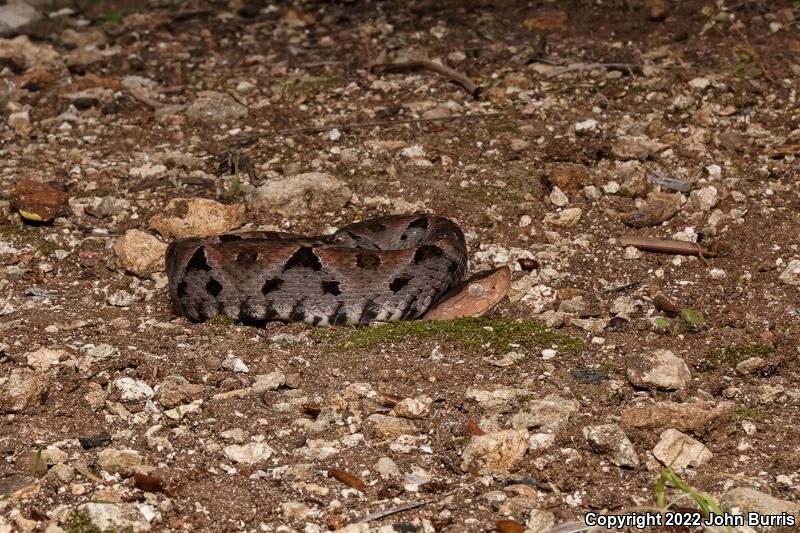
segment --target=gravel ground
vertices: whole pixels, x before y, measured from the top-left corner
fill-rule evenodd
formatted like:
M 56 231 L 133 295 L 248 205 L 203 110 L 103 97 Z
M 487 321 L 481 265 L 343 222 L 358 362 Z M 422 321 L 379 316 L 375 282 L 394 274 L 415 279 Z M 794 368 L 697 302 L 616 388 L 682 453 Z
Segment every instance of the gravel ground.
M 695 520 L 697 489 L 730 513 L 756 512 L 763 523 L 737 526 L 737 530 L 793 531 L 800 516 L 800 139 L 798 2 L 633 0 L 542 2 L 304 2 L 288 3 L 113 1 L 0 5 L 0 377 L 0 532 L 9 531 L 425 531 L 572 531 L 593 513 L 619 517 L 673 503 Z M 508 264 L 514 269 L 509 296 L 487 317 L 357 328 L 315 328 L 301 324 L 243 325 L 221 317 L 197 324 L 173 314 L 165 291 L 164 249 L 171 238 L 241 229 L 270 229 L 317 234 L 376 214 L 438 213 L 459 222 L 468 237 L 471 273 Z M 459 77 L 395 64 L 421 58 L 448 65 Z M 690 531 L 660 525 L 649 531 Z M 649 249 L 642 237 L 661 238 Z

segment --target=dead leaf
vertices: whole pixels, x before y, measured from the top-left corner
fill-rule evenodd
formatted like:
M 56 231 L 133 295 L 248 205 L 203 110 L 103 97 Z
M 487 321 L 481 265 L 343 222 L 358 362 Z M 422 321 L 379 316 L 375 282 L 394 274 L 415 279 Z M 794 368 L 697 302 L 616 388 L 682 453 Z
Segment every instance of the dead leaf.
M 469 431 L 472 435 L 477 436 L 485 435 L 486 434 L 475 421 L 471 420 L 469 420 L 467 424 L 468 426 Z
M 642 208 L 627 214 L 622 218 L 625 224 L 636 228 L 640 228 L 656 226 L 670 219 L 678 213 L 679 207 L 670 202 L 658 201 L 644 205 Z
M 397 395 L 389 393 L 379 392 L 378 394 L 382 399 L 384 404 L 389 407 L 394 407 L 398 403 L 404 399 L 404 397 Z
M 511 278 L 511 270 L 507 265 L 494 270 L 479 272 L 444 295 L 437 305 L 426 313 L 423 318 L 427 320 L 448 320 L 461 317 L 472 316 L 482 317 L 493 308 L 505 297 L 509 290 Z
M 340 482 L 363 493 L 366 488 L 366 484 L 362 480 L 351 474 L 341 470 L 335 469 L 330 469 L 327 474 Z
M 496 529 L 501 533 L 524 533 L 526 529 L 524 526 L 513 520 L 499 520 L 496 524 Z

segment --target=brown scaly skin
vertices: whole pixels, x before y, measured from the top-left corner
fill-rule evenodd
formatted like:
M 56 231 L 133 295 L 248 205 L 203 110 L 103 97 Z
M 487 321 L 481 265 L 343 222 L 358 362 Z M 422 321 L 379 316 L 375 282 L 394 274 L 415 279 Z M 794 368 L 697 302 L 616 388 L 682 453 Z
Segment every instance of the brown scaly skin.
M 417 318 L 430 308 L 437 298 L 461 280 L 468 265 L 463 231 L 447 218 L 424 214 L 380 217 L 344 226 L 331 235 L 310 237 L 278 232 L 251 232 L 187 238 L 172 242 L 167 249 L 166 266 L 169 282 L 169 295 L 176 313 L 198 321 L 222 314 L 240 320 L 267 320 L 300 321 L 315 325 L 361 324 L 373 321 L 388 321 Z

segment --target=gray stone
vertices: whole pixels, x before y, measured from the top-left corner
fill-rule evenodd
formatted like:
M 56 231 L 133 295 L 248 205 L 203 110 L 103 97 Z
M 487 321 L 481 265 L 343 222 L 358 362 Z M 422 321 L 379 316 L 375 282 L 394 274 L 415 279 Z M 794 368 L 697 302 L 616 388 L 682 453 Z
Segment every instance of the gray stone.
M 244 445 L 232 445 L 226 446 L 223 450 L 224 455 L 231 461 L 242 464 L 254 464 L 269 459 L 273 452 L 273 449 L 265 443 L 261 442 L 252 442 Z
M 187 117 L 191 120 L 213 124 L 231 124 L 237 120 L 245 118 L 248 114 L 248 108 L 237 102 L 228 94 L 212 91 L 203 91 L 198 94 L 197 99 L 189 105 L 186 111 Z
M 758 513 L 760 519 L 767 519 L 769 515 L 780 517 L 783 512 L 795 517 L 795 524 L 800 523 L 800 503 L 779 499 L 751 488 L 740 487 L 728 491 L 720 497 L 719 502 L 722 509 L 729 512 L 737 510 L 746 517 L 748 513 Z M 756 531 L 784 532 L 796 531 L 796 527 L 787 526 L 781 527 L 774 527 L 756 526 Z
M 636 386 L 646 388 L 654 388 L 666 390 L 684 389 L 692 376 L 684 360 L 676 356 L 669 350 L 658 350 L 652 354 L 631 356 L 626 359 L 628 380 Z
M 28 408 L 38 405 L 42 402 L 47 392 L 47 384 L 42 375 L 34 372 L 26 368 L 15 368 L 10 373 L 5 382 L 0 385 L 0 414 L 11 413 L 18 413 L 22 412 Z
M 461 469 L 466 472 L 481 473 L 489 472 L 502 473 L 507 473 L 513 470 L 524 456 L 528 448 L 529 432 L 524 429 L 511 429 L 477 436 L 473 436 L 462 455 Z
M 324 211 L 335 211 L 345 206 L 351 200 L 352 192 L 345 183 L 327 173 L 317 172 L 310 173 L 300 174 L 276 181 L 269 181 L 254 190 L 247 198 L 248 207 L 252 210 L 263 210 L 279 215 L 290 217 L 299 217 Z
M 711 460 L 713 456 L 712 452 L 704 445 L 700 442 L 674 429 L 668 429 L 660 434 L 660 440 L 653 449 L 653 454 L 663 465 L 672 467 L 677 472 L 681 472 L 687 467 L 697 467 Z
M 623 467 L 635 467 L 639 465 L 639 459 L 632 444 L 623 430 L 617 424 L 602 424 L 604 425 L 588 426 L 583 429 L 583 434 L 594 450 L 599 453 L 608 454 L 613 464 Z
M 145 516 L 141 513 L 135 504 L 121 503 L 106 503 L 92 502 L 81 505 L 78 509 L 86 513 L 93 524 L 101 530 L 128 531 L 135 533 L 150 531 L 151 527 Z
M 12 35 L 22 30 L 25 26 L 42 18 L 42 14 L 36 9 L 28 3 L 20 0 L 11 0 L 6 5 L 0 6 L 0 36 Z

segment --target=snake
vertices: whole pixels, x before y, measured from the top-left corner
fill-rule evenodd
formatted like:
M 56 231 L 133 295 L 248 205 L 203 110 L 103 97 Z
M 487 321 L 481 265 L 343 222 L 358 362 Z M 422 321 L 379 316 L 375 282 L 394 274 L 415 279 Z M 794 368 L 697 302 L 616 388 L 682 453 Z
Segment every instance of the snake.
M 467 268 L 467 252 L 463 230 L 449 218 L 427 214 L 382 216 L 345 225 L 329 235 L 308 236 L 276 231 L 253 231 L 189 237 L 173 240 L 167 247 L 165 260 L 169 295 L 174 312 L 196 322 L 223 315 L 239 321 L 300 321 L 313 325 L 355 325 L 378 321 L 412 320 L 421 316 L 445 293 L 461 281 Z

